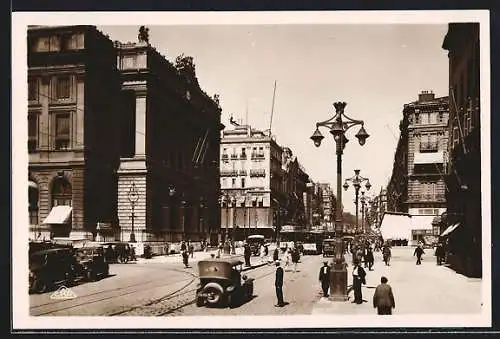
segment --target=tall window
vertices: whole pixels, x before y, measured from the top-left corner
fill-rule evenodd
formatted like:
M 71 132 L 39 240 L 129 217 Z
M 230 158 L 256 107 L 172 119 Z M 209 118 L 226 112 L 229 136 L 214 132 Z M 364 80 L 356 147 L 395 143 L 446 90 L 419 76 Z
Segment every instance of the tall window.
M 222 187 L 225 188 L 226 188 L 227 182 L 227 178 L 223 178 L 222 181 Z
M 235 188 L 236 186 L 236 178 L 232 178 L 232 188 Z
M 421 114 L 417 113 L 415 115 L 415 124 L 420 124 L 420 115 Z
M 61 177 L 62 178 L 56 178 L 53 183 L 52 190 L 52 207 L 61 205 L 65 205 L 72 206 L 72 188 L 69 182 L 65 178 Z
M 72 49 L 72 35 L 70 34 L 62 34 L 60 38 L 60 50 L 62 51 L 66 51 Z
M 31 184 L 28 188 L 29 208 L 29 219 L 30 225 L 37 225 L 38 223 L 38 188 L 33 185 L 32 187 Z
M 57 78 L 56 85 L 56 98 L 59 99 L 66 99 L 70 97 L 71 84 L 70 77 L 71 76 L 61 76 Z
M 38 101 L 39 92 L 38 79 L 34 78 L 30 78 L 28 81 L 28 100 L 33 101 Z
M 31 152 L 35 151 L 37 149 L 38 131 L 38 115 L 33 113 L 28 115 L 28 151 Z
M 63 113 L 57 113 L 55 116 L 55 149 L 60 150 L 64 150 L 70 148 L 70 114 L 68 111 Z
M 241 178 L 241 188 L 245 188 L 245 178 Z

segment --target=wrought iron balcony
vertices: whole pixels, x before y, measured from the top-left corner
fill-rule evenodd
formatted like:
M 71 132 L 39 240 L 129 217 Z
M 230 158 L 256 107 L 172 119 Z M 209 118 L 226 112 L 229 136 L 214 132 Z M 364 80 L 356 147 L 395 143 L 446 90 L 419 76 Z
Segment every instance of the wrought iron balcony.
M 221 177 L 226 176 L 236 176 L 238 175 L 238 171 L 236 170 L 222 170 L 221 169 L 220 174 Z
M 421 142 L 420 145 L 420 152 L 437 152 L 438 150 L 438 143 L 436 142 Z
M 250 172 L 250 177 L 265 177 L 265 169 L 251 169 Z

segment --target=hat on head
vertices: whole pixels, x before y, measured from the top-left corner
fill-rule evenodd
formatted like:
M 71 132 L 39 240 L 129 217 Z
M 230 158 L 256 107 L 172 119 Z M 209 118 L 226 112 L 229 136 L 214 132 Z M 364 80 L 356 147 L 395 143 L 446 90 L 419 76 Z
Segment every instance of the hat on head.
M 280 261 L 278 260 L 275 261 L 276 266 L 279 266 L 280 265 Z

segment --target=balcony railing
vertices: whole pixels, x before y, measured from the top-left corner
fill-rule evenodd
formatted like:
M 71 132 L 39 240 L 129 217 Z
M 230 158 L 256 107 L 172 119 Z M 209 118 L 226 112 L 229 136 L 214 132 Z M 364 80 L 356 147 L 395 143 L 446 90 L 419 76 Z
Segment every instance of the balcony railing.
M 251 155 L 251 159 L 264 159 L 265 157 L 264 153 L 263 152 L 261 153 L 252 153 Z
M 222 154 L 221 159 L 223 160 L 227 160 L 228 158 L 228 154 Z
M 441 202 L 445 201 L 445 195 L 441 193 L 437 194 L 427 194 L 423 193 L 421 194 L 410 194 L 409 197 L 409 201 L 428 202 L 435 202 L 433 201 Z
M 238 159 L 238 155 L 236 154 L 231 154 L 231 159 Z
M 438 150 L 438 143 L 436 142 L 421 142 L 420 145 L 420 152 L 437 152 Z
M 250 172 L 250 177 L 265 177 L 265 169 L 251 169 Z
M 240 153 L 240 159 L 245 160 L 247 159 L 247 157 L 246 153 L 242 153 L 241 155 Z
M 221 178 L 223 176 L 236 176 L 238 175 L 238 171 L 236 170 L 221 170 L 220 173 Z
M 239 175 L 242 176 L 246 176 L 247 174 L 247 170 L 239 170 Z

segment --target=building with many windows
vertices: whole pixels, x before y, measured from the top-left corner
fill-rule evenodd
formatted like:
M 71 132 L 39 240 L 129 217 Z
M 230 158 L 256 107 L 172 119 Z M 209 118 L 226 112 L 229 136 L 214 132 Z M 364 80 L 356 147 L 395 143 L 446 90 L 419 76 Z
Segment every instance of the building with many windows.
M 120 109 L 120 79 L 116 64 L 116 51 L 111 40 L 92 26 L 75 26 L 55 27 L 37 26 L 28 28 L 28 101 L 29 203 L 30 237 L 37 239 L 56 237 L 92 237 L 96 235 L 97 222 L 117 225 L 117 186 L 116 173 L 119 163 L 119 147 L 116 123 L 119 119 Z
M 146 33 L 137 43 L 115 43 L 118 53 L 118 64 L 121 74 L 123 108 L 120 121 L 121 142 L 120 165 L 117 173 L 118 185 L 118 214 L 121 240 L 136 239 L 140 241 L 163 241 L 198 240 L 211 238 L 215 242 L 219 224 L 218 194 L 219 190 L 218 173 L 220 132 L 222 126 L 220 122 L 221 109 L 217 97 L 211 98 L 201 89 L 195 74 L 195 66 L 191 57 L 180 55 L 173 64 L 149 44 L 148 38 Z
M 321 201 L 320 210 L 321 220 L 319 220 L 319 225 L 323 226 L 324 229 L 328 231 L 333 231 L 335 218 L 336 199 L 330 184 L 328 183 L 318 183 L 317 188 L 321 197 Z
M 449 78 L 450 92 L 449 97 L 450 115 L 448 128 L 450 136 L 448 145 L 450 153 L 449 165 L 447 169 L 447 212 L 445 221 L 447 236 L 448 262 L 457 270 L 473 276 L 482 276 L 482 254 L 481 181 L 480 116 L 480 52 L 479 23 L 450 23 L 442 47 L 449 52 Z
M 139 242 L 162 241 L 197 240 L 216 236 L 220 225 L 219 197 L 219 148 L 221 124 L 218 96 L 210 97 L 200 87 L 195 74 L 195 66 L 191 57 L 181 55 L 172 64 L 149 44 L 148 28 L 140 27 L 138 43 L 113 42 L 92 26 L 38 27 L 28 29 L 28 98 L 29 210 L 32 233 L 35 238 L 44 237 L 69 236 Z
M 234 123 L 234 129 L 223 130 L 220 145 L 220 166 L 221 208 L 221 235 L 240 240 L 251 234 L 263 234 L 268 237 L 274 236 L 276 230 L 275 227 L 282 224 L 283 220 L 279 220 L 280 216 L 280 206 L 284 206 L 284 191 L 282 183 L 283 176 L 281 166 L 282 150 L 273 137 L 248 125 L 241 125 Z

